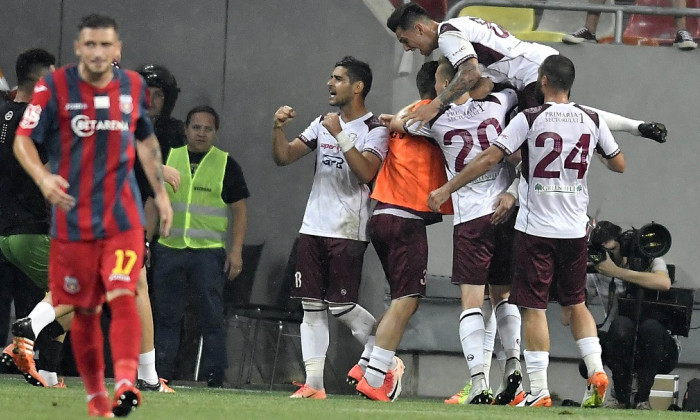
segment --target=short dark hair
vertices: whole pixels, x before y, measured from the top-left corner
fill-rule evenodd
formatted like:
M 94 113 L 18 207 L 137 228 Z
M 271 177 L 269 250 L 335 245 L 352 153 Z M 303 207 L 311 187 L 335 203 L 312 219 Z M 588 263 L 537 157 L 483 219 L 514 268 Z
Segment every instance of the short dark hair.
M 33 48 L 23 52 L 17 57 L 16 64 L 16 69 L 17 83 L 20 88 L 32 88 L 50 66 L 55 65 L 56 60 L 54 55 L 43 49 L 37 48 Z
M 435 88 L 435 73 L 439 65 L 438 61 L 433 60 L 424 63 L 416 74 L 416 85 L 421 99 L 434 99 L 437 95 Z
M 575 68 L 573 62 L 568 58 L 562 55 L 549 55 L 542 63 L 540 67 L 542 75 L 546 75 L 552 88 L 563 91 L 569 92 L 573 84 L 575 77 Z
M 218 114 L 211 106 L 207 105 L 199 105 L 191 109 L 187 114 L 185 122 L 185 126 L 188 127 L 192 116 L 197 113 L 207 113 L 213 116 L 215 124 L 215 128 L 218 132 L 220 121 L 220 119 Z
M 441 56 L 438 60 L 438 64 L 439 64 L 438 68 L 440 72 L 446 76 L 451 81 L 457 73 L 457 69 L 445 56 Z
M 412 3 L 403 4 L 394 10 L 387 20 L 387 26 L 392 32 L 396 32 L 397 28 L 405 30 L 414 26 L 417 21 L 427 18 L 433 20 L 428 13 L 423 7 L 416 3 L 410 2 Z
M 83 28 L 97 29 L 112 28 L 116 32 L 118 32 L 118 26 L 116 20 L 111 17 L 106 15 L 96 14 L 90 14 L 82 18 L 78 26 L 79 33 Z
M 599 221 L 596 225 L 591 234 L 591 238 L 590 242 L 596 245 L 600 245 L 611 240 L 617 240 L 622 233 L 622 228 L 614 223 L 607 221 Z
M 363 81 L 364 87 L 362 94 L 363 98 L 369 93 L 372 85 L 372 72 L 370 66 L 366 63 L 357 59 L 352 56 L 345 56 L 339 62 L 335 63 L 335 67 L 344 67 L 347 71 L 348 77 L 352 83 L 359 81 Z

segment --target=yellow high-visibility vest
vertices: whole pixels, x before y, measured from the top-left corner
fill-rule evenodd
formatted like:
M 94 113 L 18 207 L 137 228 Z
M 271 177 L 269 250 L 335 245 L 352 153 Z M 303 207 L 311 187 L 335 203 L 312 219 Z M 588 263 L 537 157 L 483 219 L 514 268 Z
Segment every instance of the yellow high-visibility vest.
M 213 146 L 202 159 L 193 176 L 190 169 L 190 164 L 187 146 L 171 149 L 166 164 L 177 169 L 180 173 L 180 185 L 176 193 L 171 186 L 166 184 L 173 210 L 173 221 L 169 237 L 160 237 L 159 243 L 168 247 L 182 249 L 187 248 L 200 249 L 225 247 L 228 223 L 227 210 L 227 204 L 222 200 L 221 195 L 228 154 Z

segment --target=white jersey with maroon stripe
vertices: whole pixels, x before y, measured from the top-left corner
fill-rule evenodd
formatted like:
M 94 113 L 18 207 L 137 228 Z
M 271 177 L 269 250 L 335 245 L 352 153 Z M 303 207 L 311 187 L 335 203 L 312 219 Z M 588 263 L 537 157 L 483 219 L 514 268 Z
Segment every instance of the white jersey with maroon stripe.
M 315 119 L 298 137 L 309 147 L 317 151 L 314 180 L 306 208 L 300 232 L 309 235 L 365 241 L 369 241 L 367 227 L 370 214 L 370 187 L 360 181 L 350 168 L 335 138 L 322 126 L 322 117 Z M 355 146 L 360 152 L 367 151 L 375 154 L 383 161 L 386 155 L 388 146 L 388 131 L 370 111 L 363 116 L 347 123 L 340 118 L 341 129 L 353 140 Z
M 438 42 L 439 48 L 443 55 L 456 67 L 472 57 L 476 57 L 481 66 L 482 75 L 489 78 L 498 83 L 509 82 L 520 91 L 525 86 L 537 80 L 538 69 L 543 60 L 548 56 L 558 54 L 557 50 L 546 45 L 522 41 L 494 23 L 475 17 L 465 16 L 451 19 L 441 23 L 438 28 Z
M 413 134 L 434 138 L 443 151 L 447 165 L 447 175 L 450 180 L 477 155 L 492 144 L 505 126 L 507 115 L 517 105 L 517 93 L 512 89 L 506 89 L 497 93 L 493 93 L 482 100 L 470 100 L 460 105 L 452 103 L 447 111 L 437 117 L 430 126 L 426 124 L 421 130 L 416 129 L 417 124 L 410 127 L 408 131 Z M 475 219 L 494 212 L 494 205 L 498 196 L 506 190 L 512 180 L 503 161 L 490 171 L 456 191 L 452 195 L 455 225 Z
M 516 229 L 531 235 L 550 238 L 580 238 L 585 236 L 588 219 L 587 210 L 589 199 L 587 180 L 588 170 L 594 149 L 608 159 L 620 154 L 620 150 L 604 120 L 595 112 L 572 102 L 567 104 L 547 103 L 542 106 L 528 109 L 518 114 L 502 132 L 494 144 L 509 154 L 521 148 L 523 163 L 519 193 L 520 208 L 516 222 Z

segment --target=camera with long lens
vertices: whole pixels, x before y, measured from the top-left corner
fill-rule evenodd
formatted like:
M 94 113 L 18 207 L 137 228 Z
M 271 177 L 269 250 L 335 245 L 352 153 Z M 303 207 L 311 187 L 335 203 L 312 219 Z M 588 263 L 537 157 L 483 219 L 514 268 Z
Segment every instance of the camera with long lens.
M 694 300 L 694 290 L 673 287 L 667 291 L 661 291 L 642 288 L 633 284 L 627 284 L 627 296 L 619 296 L 618 301 L 618 314 L 635 319 L 639 316 L 641 319 L 652 318 L 659 320 L 673 334 L 687 337 L 689 332 Z M 670 233 L 663 225 L 652 222 L 637 229 L 633 228 L 622 233 L 617 239 L 620 245 L 620 252 L 622 256 L 627 258 L 629 268 L 634 271 L 648 271 L 651 267 L 654 258 L 659 258 L 666 254 L 670 249 L 672 241 Z M 607 251 L 601 244 L 589 244 L 589 259 L 594 265 L 608 258 Z M 675 267 L 669 264 L 669 275 L 674 282 Z
M 620 252 L 623 257 L 627 257 L 630 269 L 637 271 L 643 271 L 648 268 L 654 258 L 660 257 L 666 254 L 670 248 L 672 241 L 670 233 L 663 225 L 652 222 L 638 229 L 634 228 L 628 230 L 622 233 L 617 239 L 620 244 Z M 596 243 L 590 243 L 588 247 L 588 258 L 590 262 L 596 265 L 605 260 L 608 256 L 608 251 L 602 244 Z

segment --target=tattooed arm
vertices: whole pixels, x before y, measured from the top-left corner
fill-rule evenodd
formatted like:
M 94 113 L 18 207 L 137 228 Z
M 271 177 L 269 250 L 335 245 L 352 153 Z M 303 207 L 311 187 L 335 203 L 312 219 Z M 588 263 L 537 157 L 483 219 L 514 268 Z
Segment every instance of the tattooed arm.
M 136 149 L 144 171 L 153 190 L 155 196 L 154 200 L 158 211 L 161 223 L 161 236 L 168 236 L 170 227 L 172 222 L 172 210 L 168 193 L 165 187 L 165 182 L 162 159 L 159 143 L 155 135 L 152 134 L 145 139 L 136 143 Z
M 474 87 L 481 78 L 481 73 L 478 66 L 478 62 L 476 58 L 470 58 L 459 66 L 455 75 L 442 93 L 429 104 L 418 108 L 408 114 L 408 118 L 407 125 L 409 126 L 417 122 L 420 122 L 419 128 L 433 119 L 439 112 L 443 111 L 453 102 Z

